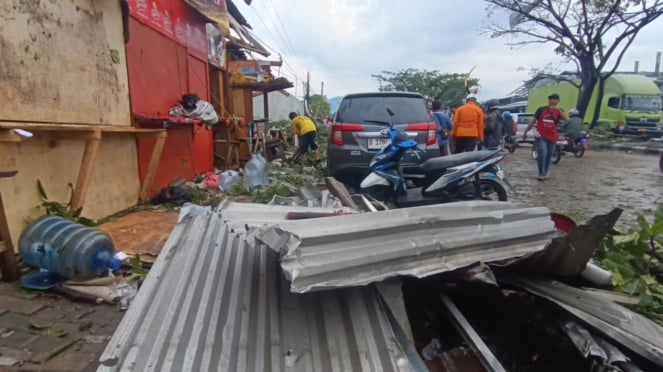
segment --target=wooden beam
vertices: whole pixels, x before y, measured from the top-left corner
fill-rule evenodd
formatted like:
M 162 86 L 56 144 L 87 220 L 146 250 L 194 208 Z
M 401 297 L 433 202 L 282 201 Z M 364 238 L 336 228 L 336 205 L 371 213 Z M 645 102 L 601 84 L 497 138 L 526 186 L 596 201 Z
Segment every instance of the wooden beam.
M 17 134 L 14 130 L 10 129 L 0 129 L 0 142 L 6 143 L 9 142 L 13 143 L 17 142 L 21 142 L 22 140 L 21 136 Z
M 101 140 L 101 131 L 95 131 L 93 136 L 87 139 L 83 156 L 78 176 L 76 185 L 72 199 L 72 208 L 75 210 L 82 208 L 85 201 L 85 198 L 91 181 L 94 163 L 96 159 Z
M 2 275 L 2 280 L 8 282 L 14 281 L 20 279 L 20 272 L 16 258 L 14 248 L 12 244 L 7 220 L 1 194 L 0 195 L 0 272 Z
M 330 192 L 341 200 L 342 204 L 355 210 L 360 211 L 360 209 L 354 201 L 349 193 L 347 189 L 343 184 L 332 177 L 326 177 L 325 182 Z
M 113 126 L 105 125 L 83 124 L 59 123 L 37 123 L 14 121 L 8 121 L 0 120 L 0 130 L 21 129 L 28 131 L 39 132 L 76 132 L 89 133 L 99 131 L 105 134 L 132 135 L 136 137 L 158 137 L 160 132 L 164 132 L 164 129 L 149 129 L 137 128 L 130 126 Z
M 140 192 L 139 197 L 141 202 L 144 202 L 148 200 L 150 196 L 150 190 L 154 181 L 158 167 L 160 158 L 164 148 L 166 139 L 168 134 L 164 132 L 158 137 L 157 137 L 150 161 Z

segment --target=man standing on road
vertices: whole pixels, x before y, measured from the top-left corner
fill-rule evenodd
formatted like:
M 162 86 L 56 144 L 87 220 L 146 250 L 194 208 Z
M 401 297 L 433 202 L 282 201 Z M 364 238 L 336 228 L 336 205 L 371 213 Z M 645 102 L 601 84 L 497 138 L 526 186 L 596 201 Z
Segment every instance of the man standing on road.
M 302 167 L 304 167 L 307 152 L 310 149 L 315 151 L 316 160 L 320 161 L 320 152 L 316 140 L 317 126 L 312 120 L 305 116 L 299 115 L 294 112 L 290 112 L 289 117 L 292 121 L 292 129 L 294 134 L 298 135 L 300 140 L 299 149 L 298 149 L 295 157 L 299 157 Z
M 487 109 L 485 129 L 483 146 L 482 149 L 496 149 L 503 144 L 503 120 L 499 111 L 494 102 L 491 102 L 486 104 Z
M 526 141 L 528 132 L 536 125 L 539 136 L 535 137 L 535 141 L 534 145 L 538 153 L 537 161 L 538 169 L 538 173 L 537 180 L 542 181 L 548 178 L 548 174 L 556 144 L 558 140 L 558 128 L 560 120 L 569 120 L 568 116 L 562 108 L 558 107 L 560 99 L 558 93 L 553 93 L 548 98 L 548 106 L 539 107 L 536 111 L 533 118 L 526 129 L 523 134 L 523 141 Z
M 484 134 L 485 116 L 482 108 L 477 105 L 477 99 L 475 94 L 469 94 L 466 98 L 466 104 L 458 108 L 454 114 L 453 123 L 453 128 L 451 134 L 454 139 L 455 149 L 455 153 L 469 152 L 474 150 L 478 143 L 483 141 Z
M 438 143 L 440 151 L 440 156 L 449 155 L 449 149 L 448 144 L 449 138 L 449 134 L 453 128 L 450 117 L 442 110 L 442 105 L 440 101 L 437 100 L 432 103 L 433 119 L 437 125 L 438 137 Z

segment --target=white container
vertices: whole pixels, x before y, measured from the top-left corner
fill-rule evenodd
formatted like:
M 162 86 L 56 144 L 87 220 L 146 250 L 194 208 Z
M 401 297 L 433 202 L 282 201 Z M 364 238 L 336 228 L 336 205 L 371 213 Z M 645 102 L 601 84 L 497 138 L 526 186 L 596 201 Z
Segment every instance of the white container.
M 602 286 L 610 286 L 612 283 L 612 273 L 590 262 L 588 262 L 585 269 L 579 275 L 586 280 L 594 284 Z

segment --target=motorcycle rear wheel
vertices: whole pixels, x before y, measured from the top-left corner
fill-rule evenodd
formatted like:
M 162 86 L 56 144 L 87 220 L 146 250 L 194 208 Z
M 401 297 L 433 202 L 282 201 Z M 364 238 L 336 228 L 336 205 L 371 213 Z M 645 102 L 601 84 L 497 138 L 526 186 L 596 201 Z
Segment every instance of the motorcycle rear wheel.
M 554 164 L 558 164 L 561 160 L 562 152 L 559 146 L 555 146 L 555 147 L 552 158 L 552 163 Z
M 480 179 L 480 185 L 481 195 L 477 196 L 477 200 L 489 200 L 506 202 L 508 198 L 507 190 L 499 183 L 493 180 L 489 179 Z
M 584 146 L 581 144 L 580 144 L 576 146 L 573 153 L 575 157 L 579 158 L 583 156 L 585 152 Z

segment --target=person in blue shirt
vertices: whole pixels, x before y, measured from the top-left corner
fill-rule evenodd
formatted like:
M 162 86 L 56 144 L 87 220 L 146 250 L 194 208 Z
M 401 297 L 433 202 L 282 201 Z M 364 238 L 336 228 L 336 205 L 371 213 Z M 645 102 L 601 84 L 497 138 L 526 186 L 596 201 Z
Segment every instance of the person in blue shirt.
M 448 114 L 442 111 L 442 105 L 439 100 L 435 100 L 432 104 L 433 118 L 437 126 L 438 132 L 438 143 L 440 151 L 440 156 L 444 156 L 449 154 L 449 135 L 453 127 L 450 118 Z

